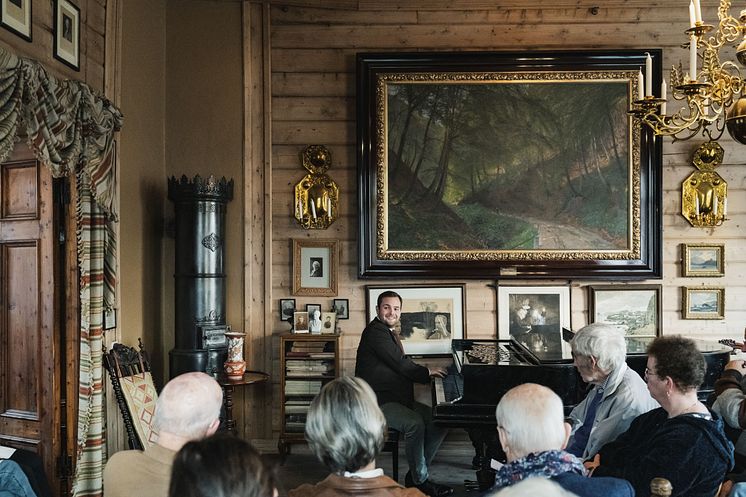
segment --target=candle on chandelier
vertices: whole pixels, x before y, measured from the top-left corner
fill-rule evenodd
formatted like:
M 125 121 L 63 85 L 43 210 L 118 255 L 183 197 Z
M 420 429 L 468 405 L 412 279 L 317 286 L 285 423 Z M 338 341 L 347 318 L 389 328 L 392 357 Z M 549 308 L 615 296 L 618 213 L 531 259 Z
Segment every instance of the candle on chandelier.
M 317 219 L 317 216 L 315 204 L 315 200 L 314 198 L 311 202 L 311 206 L 312 216 L 314 220 Z
M 690 41 L 690 69 L 689 74 L 692 81 L 697 81 L 697 41 L 696 36 L 692 35 Z
M 724 216 L 724 219 L 727 214 L 727 197 L 726 197 L 723 202 L 723 218 Z
M 298 218 L 302 223 L 303 219 L 303 211 L 302 206 L 301 199 L 298 199 L 297 208 L 298 216 Z
M 638 95 L 637 99 L 640 100 L 644 100 L 643 77 L 641 70 L 639 71 L 638 72 Z
M 718 209 L 718 198 L 714 191 L 713 192 L 713 213 L 717 219 Z
M 689 8 L 690 28 L 694 28 L 696 24 L 696 17 L 695 8 L 692 0 L 690 0 Z
M 645 73 L 645 96 L 652 96 L 652 59 L 649 53 L 646 52 Z
M 327 213 L 329 218 L 333 217 L 332 216 L 332 202 L 330 197 L 328 197 L 327 200 Z
M 662 81 L 661 88 L 661 97 L 660 97 L 663 101 L 661 107 L 661 113 L 662 115 L 666 115 L 667 105 L 667 84 L 664 77 Z
M 699 24 L 703 23 L 702 22 L 700 0 L 692 0 L 694 5 L 695 18 L 695 22 Z

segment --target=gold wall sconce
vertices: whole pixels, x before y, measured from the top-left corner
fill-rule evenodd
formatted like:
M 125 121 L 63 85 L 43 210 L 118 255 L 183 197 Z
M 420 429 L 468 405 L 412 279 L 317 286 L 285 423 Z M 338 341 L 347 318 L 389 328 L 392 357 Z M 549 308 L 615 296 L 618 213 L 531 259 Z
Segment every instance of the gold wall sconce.
M 294 217 L 304 229 L 326 229 L 336 220 L 338 213 L 339 190 L 337 185 L 326 173 L 332 162 L 331 152 L 324 145 L 310 145 L 301 152 L 301 161 L 304 168 L 310 172 L 294 187 Z
M 692 173 L 682 184 L 682 214 L 693 227 L 711 227 L 721 225 L 726 218 L 727 210 L 727 182 L 713 169 L 723 162 L 724 149 L 715 141 L 710 141 L 701 145 L 695 152 L 693 158 L 693 164 L 698 170 Z

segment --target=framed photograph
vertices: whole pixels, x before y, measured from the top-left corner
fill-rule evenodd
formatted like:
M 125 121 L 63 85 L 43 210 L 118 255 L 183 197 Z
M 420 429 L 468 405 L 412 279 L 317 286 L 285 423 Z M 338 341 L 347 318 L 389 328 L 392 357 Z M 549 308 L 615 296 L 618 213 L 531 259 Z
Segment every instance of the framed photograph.
M 698 286 L 700 287 L 682 287 L 682 303 L 683 319 L 707 319 L 711 320 L 724 319 L 724 311 L 725 289 L 722 287 Z
M 334 334 L 336 331 L 336 322 L 337 316 L 335 312 L 321 312 L 321 334 Z
M 661 276 L 661 144 L 647 127 L 636 125 L 626 111 L 637 88 L 639 70 L 645 65 L 645 52 L 653 55 L 653 87 L 660 87 L 662 50 L 577 51 L 573 52 L 532 52 L 360 53 L 357 57 L 357 155 L 359 184 L 359 273 L 360 277 L 481 278 L 490 273 L 503 278 L 562 278 L 647 279 Z
M 319 304 L 306 304 L 306 311 L 309 315 L 309 317 L 312 316 L 313 311 L 318 311 L 320 314 L 322 306 Z
M 0 0 L 0 23 L 3 27 L 16 34 L 27 41 L 32 42 L 32 0 Z
M 295 299 L 280 299 L 280 319 L 283 321 L 287 321 L 293 318 L 293 316 L 296 307 L 296 303 Z
M 662 317 L 662 294 L 661 285 L 597 285 L 588 287 L 590 308 L 590 323 L 603 323 L 615 325 L 627 336 L 644 337 L 655 337 L 661 335 Z
M 391 290 L 399 294 L 402 298 L 401 316 L 398 330 L 406 355 L 438 355 L 451 353 L 451 340 L 466 338 L 466 328 L 465 311 L 466 307 L 465 286 L 461 284 L 445 284 L 441 285 L 366 285 L 366 313 L 370 322 L 377 316 L 376 307 L 378 296 L 385 291 Z
M 54 44 L 53 53 L 54 57 L 73 69 L 79 72 L 80 68 L 80 11 L 78 7 L 69 0 L 55 0 L 54 5 Z
M 334 299 L 333 303 L 334 309 L 336 312 L 336 318 L 341 320 L 344 319 L 349 319 L 349 299 Z
M 295 311 L 293 314 L 293 333 L 309 333 L 309 320 L 308 313 L 304 311 Z
M 293 288 L 292 293 L 296 295 L 319 296 L 336 296 L 338 285 L 338 267 L 339 249 L 337 240 L 311 239 L 292 239 L 293 258 Z
M 530 350 L 547 356 L 562 355 L 563 348 L 570 347 L 562 338 L 562 328 L 571 329 L 570 298 L 570 286 L 501 286 L 497 285 L 498 322 L 498 338 L 514 340 L 521 343 Z
M 682 276 L 687 277 L 720 277 L 724 276 L 724 254 L 725 248 L 724 244 L 700 243 L 693 244 L 681 244 L 682 272 Z

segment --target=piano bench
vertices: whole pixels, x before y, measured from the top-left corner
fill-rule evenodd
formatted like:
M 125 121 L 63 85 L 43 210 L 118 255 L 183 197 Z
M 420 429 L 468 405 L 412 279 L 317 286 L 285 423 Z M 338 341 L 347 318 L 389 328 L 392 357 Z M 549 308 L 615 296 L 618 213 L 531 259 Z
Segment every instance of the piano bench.
M 398 482 L 399 472 L 399 452 L 398 445 L 400 436 L 400 432 L 390 427 L 383 447 L 383 451 L 392 451 L 392 478 Z

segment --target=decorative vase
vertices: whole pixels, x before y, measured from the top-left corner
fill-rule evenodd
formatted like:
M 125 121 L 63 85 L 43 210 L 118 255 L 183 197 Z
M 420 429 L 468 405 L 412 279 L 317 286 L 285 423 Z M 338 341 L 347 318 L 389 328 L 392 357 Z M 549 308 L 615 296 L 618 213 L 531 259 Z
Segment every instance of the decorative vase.
M 234 331 L 229 331 L 224 334 L 228 342 L 228 350 L 227 359 L 224 364 L 224 370 L 230 380 L 238 380 L 242 379 L 246 368 L 246 363 L 243 357 L 244 341 L 246 334 L 242 332 Z

